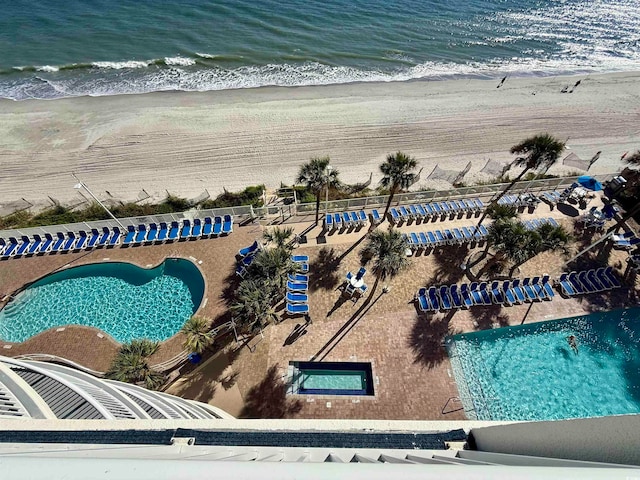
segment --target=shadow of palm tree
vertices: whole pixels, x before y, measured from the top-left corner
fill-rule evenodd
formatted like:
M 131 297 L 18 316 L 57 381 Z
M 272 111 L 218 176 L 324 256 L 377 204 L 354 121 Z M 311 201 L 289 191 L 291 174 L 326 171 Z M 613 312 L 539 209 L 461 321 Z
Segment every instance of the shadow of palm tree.
M 495 305 L 476 307 L 469 310 L 472 317 L 478 326 L 478 329 L 483 330 L 493 328 L 496 324 L 502 327 L 509 326 L 509 316 L 502 311 L 503 305 Z
M 302 402 L 299 400 L 292 400 L 286 397 L 286 393 L 287 387 L 278 374 L 278 364 L 270 366 L 263 380 L 248 391 L 244 398 L 245 402 L 244 406 L 239 416 L 241 418 L 290 418 L 302 410 Z
M 231 270 L 230 272 L 224 280 L 224 287 L 221 294 L 221 298 L 224 300 L 227 305 L 230 305 L 234 301 L 236 292 L 239 284 L 242 279 L 237 275 L 235 274 L 235 270 Z
M 342 258 L 337 256 L 334 248 L 322 247 L 316 259 L 311 263 L 310 267 L 311 275 L 310 290 L 315 291 L 319 289 L 332 290 L 340 283 L 340 278 L 337 272 Z
M 433 368 L 441 364 L 447 357 L 447 353 L 444 343 L 446 336 L 456 334 L 450 326 L 449 322 L 450 318 L 431 315 L 425 316 L 417 316 L 408 339 L 408 344 L 412 349 L 415 356 L 414 363 L 423 365 L 429 369 Z
M 446 284 L 449 285 L 457 282 L 464 278 L 465 272 L 461 267 L 468 255 L 470 248 L 466 245 L 461 245 L 457 246 L 445 246 L 431 253 L 437 266 L 432 276 L 426 283 L 426 285 Z

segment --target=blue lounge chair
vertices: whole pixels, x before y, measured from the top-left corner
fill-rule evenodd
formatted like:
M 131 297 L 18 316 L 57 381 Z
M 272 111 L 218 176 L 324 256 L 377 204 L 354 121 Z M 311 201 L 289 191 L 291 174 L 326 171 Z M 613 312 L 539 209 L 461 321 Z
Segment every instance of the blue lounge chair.
M 307 314 L 309 311 L 309 306 L 306 304 L 293 304 L 287 303 L 286 309 L 288 313 L 292 315 L 296 315 Z
M 472 231 L 473 227 L 471 227 L 471 229 L 466 227 L 462 227 L 461 229 L 465 242 L 471 242 L 473 239 L 473 235 Z
M 260 249 L 260 245 L 258 241 L 256 240 L 255 239 L 254 243 L 247 247 L 240 249 L 238 252 L 239 257 L 243 258 L 255 252 Z
M 429 241 L 429 243 L 431 247 L 435 247 L 438 245 L 438 241 L 434 233 L 430 231 L 428 232 L 426 232 L 427 237 Z
M 108 227 L 103 227 L 102 229 L 102 233 L 101 233 L 97 243 L 97 246 L 101 247 L 107 244 L 109 240 L 111 233 L 111 232 Z
M 91 236 L 88 238 L 86 248 L 88 249 L 96 247 L 100 236 L 100 234 L 98 230 L 94 228 L 94 229 L 91 230 Z
M 561 289 L 561 292 L 566 296 L 571 297 L 577 295 L 579 292 L 575 290 L 572 283 L 569 281 L 567 273 L 562 273 L 558 280 L 558 283 Z
M 534 289 L 530 283 L 530 279 L 529 278 L 525 278 L 522 283 L 522 287 L 529 301 L 536 301 L 540 300 L 540 298 L 537 294 L 536 290 Z
M 421 218 L 421 216 L 418 212 L 415 205 L 412 204 L 408 206 L 408 210 L 411 217 L 415 219 Z
M 44 240 L 38 252 L 36 253 L 41 254 L 43 254 L 51 251 L 52 246 L 54 242 L 54 240 L 51 234 L 47 233 L 45 233 L 44 238 Z
M 351 218 L 348 212 L 343 212 L 342 215 L 342 222 L 346 229 L 352 226 Z
M 222 233 L 223 235 L 227 235 L 233 232 L 233 218 L 231 215 L 227 214 L 223 217 Z
M 62 247 L 61 246 L 61 251 L 65 251 L 67 252 L 73 249 L 74 246 L 77 239 L 74 233 L 72 232 L 68 232 L 67 234 L 67 238 Z
M 417 235 L 419 235 L 420 243 L 422 246 L 422 247 L 426 249 L 427 248 L 430 246 L 430 242 L 425 233 L 423 232 L 421 232 Z
M 31 239 L 27 236 L 22 236 L 21 238 L 21 242 L 17 248 L 16 247 L 15 255 L 17 256 L 21 256 L 27 252 L 31 244 Z
M 309 271 L 309 267 L 308 263 L 300 262 L 299 264 L 300 270 L 302 273 L 307 274 Z
M 456 201 L 451 200 L 446 202 L 447 205 L 452 216 L 456 216 L 460 213 L 460 209 Z
M 327 214 L 324 219 L 325 229 L 329 231 L 332 231 L 334 228 L 333 215 L 331 214 Z
M 507 281 L 502 283 L 504 284 L 500 287 L 500 289 L 506 303 L 509 305 L 513 305 L 517 303 L 520 303 L 517 299 L 514 293 L 509 287 L 509 282 Z M 505 285 L 506 283 L 507 287 L 505 289 Z
M 127 228 L 127 233 L 123 241 L 123 245 L 128 245 L 132 243 L 133 242 L 136 235 L 136 231 L 134 226 L 132 225 L 128 225 Z
M 418 292 L 416 296 L 416 300 L 418 305 L 419 310 L 425 312 L 431 311 L 432 309 L 431 305 L 429 303 L 428 298 L 426 294 L 427 289 L 425 288 L 421 288 Z
M 579 280 L 576 272 L 571 272 L 568 277 L 569 281 L 572 285 L 575 291 L 579 294 L 587 293 L 587 290 L 582 284 Z
M 169 231 L 167 223 L 163 222 L 160 222 L 160 226 L 157 235 L 156 241 L 159 242 L 165 242 L 167 239 L 168 235 L 168 231 Z
M 13 237 L 9 237 L 8 242 L 9 242 L 5 248 L 3 255 L 4 258 L 14 256 L 19 244 L 17 240 Z
M 198 218 L 194 218 L 193 223 L 192 231 L 191 233 L 191 237 L 196 239 L 202 236 L 202 223 L 200 219 Z
M 456 243 L 460 244 L 464 243 L 465 238 L 460 229 L 456 228 L 454 228 L 453 227 L 452 232 L 456 241 Z
M 157 225 L 156 223 L 152 223 L 149 225 L 149 229 L 147 233 L 145 241 L 148 243 L 152 243 L 153 242 L 157 239 L 158 231 Z
M 485 305 L 489 305 L 493 304 L 493 302 L 491 298 L 491 296 L 488 290 L 488 286 L 486 282 L 481 282 L 478 288 L 478 289 L 482 297 L 483 301 Z
M 455 308 L 466 308 L 466 307 L 465 303 L 458 290 L 458 285 L 454 284 L 449 287 L 449 293 L 451 297 L 452 303 Z
M 308 276 L 303 274 L 288 274 L 288 280 L 295 283 L 307 283 L 308 281 Z
M 476 211 L 478 209 L 477 208 L 474 202 L 470 199 L 464 199 L 462 200 L 465 206 L 465 210 L 469 213 L 472 213 Z
M 405 206 L 401 206 L 399 208 L 398 206 L 398 211 L 404 220 L 407 220 L 411 218 L 412 216 Z
M 202 236 L 206 237 L 210 237 L 213 232 L 213 222 L 211 217 L 205 217 L 204 220 L 204 224 L 202 234 Z
M 240 264 L 236 266 L 235 270 L 235 274 L 243 279 L 247 272 L 247 271 L 244 265 Z
M 473 299 L 474 305 L 485 305 L 485 301 L 478 288 L 478 283 L 476 282 L 472 282 L 469 288 L 469 292 L 472 299 Z
M 489 290 L 490 290 L 491 295 L 495 304 L 512 304 L 506 298 L 501 290 L 499 286 L 499 281 L 493 281 Z
M 482 211 L 485 207 L 484 203 L 478 198 L 474 198 L 473 201 L 475 203 L 476 207 L 476 211 L 478 212 Z
M 421 243 L 417 233 L 411 231 L 410 236 L 410 243 L 412 248 L 414 249 L 418 249 L 421 245 Z
M 421 204 L 416 204 L 414 207 L 417 213 L 417 216 L 422 219 L 424 220 L 427 216 L 427 214 L 425 210 Z
M 440 208 L 443 218 L 444 218 L 448 217 L 450 213 L 452 213 L 449 207 L 446 202 L 438 202 L 437 204 Z
M 56 252 L 60 251 L 66 239 L 63 233 L 57 231 L 56 235 L 56 239 L 53 245 L 52 246 L 52 252 Z M 5 257 L 7 252 L 5 250 Z
M 248 255 L 241 259 L 240 262 L 243 266 L 248 267 L 254 261 L 255 257 L 255 255 Z
M 440 246 L 440 245 L 444 245 L 446 243 L 445 238 L 443 234 L 440 230 L 433 231 L 436 238 L 436 244 Z
M 596 286 L 591 283 L 587 277 L 587 273 L 586 271 L 582 271 L 578 273 L 578 279 L 583 286 L 584 286 L 587 293 L 594 293 L 599 291 L 599 290 Z
M 549 275 L 545 274 L 540 281 L 540 285 L 541 285 L 544 291 L 546 296 L 545 298 L 549 300 L 551 300 L 555 295 L 555 293 L 550 283 L 549 282 Z M 533 279 L 535 281 L 537 277 Z
M 308 301 L 308 295 L 304 294 L 300 294 L 291 292 L 287 292 L 286 297 L 286 301 L 293 304 L 300 303 L 307 303 Z
M 382 219 L 377 209 L 373 209 L 371 213 L 371 217 L 372 223 L 377 224 L 381 223 Z
M 519 302 L 522 303 L 528 301 L 528 297 L 524 290 L 520 285 L 520 281 L 519 279 L 515 279 L 511 284 L 511 288 Z
M 337 213 L 333 214 L 333 221 L 335 228 L 336 229 L 341 230 L 343 226 L 342 222 L 342 218 L 340 213 Z
M 452 245 L 456 243 L 455 237 L 454 236 L 450 229 L 446 229 L 442 231 L 446 245 Z
M 214 236 L 218 236 L 222 234 L 223 219 L 219 216 L 215 216 L 214 219 L 213 230 L 213 234 Z
M 74 246 L 74 250 L 81 250 L 85 248 L 86 247 L 86 243 L 88 239 L 86 232 L 81 230 L 80 232 L 79 230 L 79 235 L 76 242 Z
M 191 230 L 192 228 L 191 223 L 189 219 L 183 219 L 183 223 L 180 235 L 180 240 L 185 240 L 191 237 Z
M 550 300 L 552 299 L 547 296 L 547 293 L 545 289 L 540 281 L 540 277 L 533 277 L 530 282 L 530 284 L 536 293 L 538 297 L 542 300 Z
M 440 310 L 440 302 L 437 295 L 437 291 L 436 287 L 430 287 L 427 292 L 427 296 L 430 303 L 434 311 L 436 311 Z
M 469 289 L 469 285 L 466 283 L 464 283 L 459 286 L 460 295 L 462 298 L 465 308 L 468 308 L 474 305 L 475 303 Z
M 122 233 L 118 227 L 113 227 L 112 231 L 113 231 L 109 240 L 109 247 L 113 247 L 118 244 L 122 235 Z
M 137 232 L 134 240 L 133 243 L 138 244 L 139 244 L 145 241 L 148 233 L 147 229 L 145 224 L 140 224 L 139 223 Z
M 424 209 L 425 215 L 424 214 L 424 219 L 427 220 L 432 218 L 434 214 L 434 211 L 431 205 L 429 204 L 423 204 L 422 207 Z
M 306 255 L 295 255 L 293 256 L 292 257 L 292 261 L 295 262 L 302 263 L 307 262 L 309 261 L 309 257 Z
M 608 289 L 597 277 L 595 273 L 595 270 L 591 269 L 593 270 L 589 270 L 586 274 L 587 279 L 592 285 L 596 287 L 598 291 L 603 291 Z
M 434 213 L 434 218 L 439 218 L 443 216 L 443 211 L 440 205 L 436 202 L 433 202 L 429 204 Z
M 441 286 L 440 285 L 439 291 L 438 291 L 441 302 L 441 303 L 443 310 L 450 310 L 453 308 L 452 305 L 452 301 L 449 292 L 449 287 L 445 285 Z
M 391 216 L 391 220 L 394 224 L 398 224 L 402 218 L 400 214 L 396 208 L 391 208 L 389 211 L 389 212 Z
M 608 266 L 604 271 L 604 274 L 609 280 L 613 286 L 613 288 L 617 288 L 621 287 L 621 283 L 620 282 L 614 273 L 612 267 Z
M 306 292 L 308 289 L 308 283 L 296 282 L 287 281 L 287 289 L 290 291 L 301 291 Z
M 6 243 L 4 239 L 0 237 L 0 256 L 2 256 L 5 248 L 6 248 Z
M 353 212 L 349 212 L 349 214 L 352 224 L 356 225 L 360 225 L 360 220 L 357 213 L 352 211 Z
M 368 217 L 365 211 L 363 210 L 361 210 L 357 212 L 357 213 L 360 225 L 365 226 L 368 224 Z
M 367 271 L 365 267 L 361 267 L 357 273 L 356 275 L 356 279 L 360 279 L 365 275 Z
M 604 273 L 605 269 L 602 267 L 596 270 L 595 273 L 596 278 L 601 282 L 599 283 L 605 287 L 605 289 L 610 289 L 614 288 L 613 284 L 612 283 L 608 277 Z

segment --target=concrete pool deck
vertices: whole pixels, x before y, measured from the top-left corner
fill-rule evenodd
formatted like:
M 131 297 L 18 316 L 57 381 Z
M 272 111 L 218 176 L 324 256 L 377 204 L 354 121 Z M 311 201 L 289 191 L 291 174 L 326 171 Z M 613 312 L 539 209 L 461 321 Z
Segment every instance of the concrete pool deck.
M 286 317 L 246 343 L 230 344 L 224 353 L 227 365 L 221 370 L 220 359 L 211 365 L 181 375 L 168 391 L 213 404 L 246 417 L 268 417 L 455 420 L 464 418 L 450 364 L 442 343 L 448 334 L 578 315 L 637 303 L 636 287 L 582 298 L 564 299 L 557 294 L 553 301 L 509 307 L 475 307 L 470 310 L 435 314 L 418 314 L 412 300 L 418 288 L 433 284 L 449 284 L 467 280 L 460 265 L 469 252 L 462 247 L 444 247 L 437 252 L 413 257 L 409 269 L 371 291 L 374 283 L 373 273 L 368 273 L 365 278 L 370 287 L 367 295 L 356 303 L 345 301 L 337 289 L 348 271 L 355 272 L 359 266 L 359 252 L 368 229 L 347 233 L 328 235 L 318 244 L 316 240 L 321 231 L 308 217 L 297 223 L 290 223 L 298 233 L 307 230 L 308 243 L 297 248 L 296 253 L 310 255 L 310 310 L 312 322 L 294 342 L 287 341 L 296 325 L 305 323 L 303 319 Z M 199 313 L 219 323 L 227 318 L 224 290 L 233 276 L 236 252 L 262 235 L 263 227 L 256 224 L 234 228 L 234 233 L 227 237 L 162 245 L 127 248 L 9 260 L 0 263 L 0 293 L 6 294 L 68 263 L 73 265 L 104 261 L 130 261 L 141 266 L 154 265 L 171 256 L 196 259 L 206 279 L 206 304 Z M 331 360 L 372 362 L 376 395 L 371 398 L 308 398 L 304 401 L 287 397 L 282 383 L 290 360 Z M 21 344 L 0 343 L 0 353 L 10 356 L 29 353 L 48 353 L 58 355 L 103 372 L 119 347 L 108 337 L 91 328 L 68 326 L 63 331 L 49 330 Z M 521 267 L 522 276 L 548 273 L 553 277 L 563 270 L 560 254 L 543 253 Z M 474 218 L 400 226 L 402 232 L 421 231 L 475 224 Z M 183 339 L 180 333 L 163 344 L 154 361 L 168 360 L 181 351 Z M 553 217 L 571 227 L 570 218 L 542 203 L 534 214 L 522 214 L 521 219 Z M 624 270 L 626 253 L 613 250 L 608 263 Z M 386 283 L 390 293 L 381 292 Z

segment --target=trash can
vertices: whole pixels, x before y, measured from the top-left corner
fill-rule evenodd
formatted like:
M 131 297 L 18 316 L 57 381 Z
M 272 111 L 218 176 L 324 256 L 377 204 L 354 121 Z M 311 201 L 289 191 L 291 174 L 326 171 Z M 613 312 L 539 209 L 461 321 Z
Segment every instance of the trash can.
M 196 364 L 200 362 L 201 360 L 201 355 L 197 353 L 192 353 L 188 355 L 188 359 L 192 364 Z

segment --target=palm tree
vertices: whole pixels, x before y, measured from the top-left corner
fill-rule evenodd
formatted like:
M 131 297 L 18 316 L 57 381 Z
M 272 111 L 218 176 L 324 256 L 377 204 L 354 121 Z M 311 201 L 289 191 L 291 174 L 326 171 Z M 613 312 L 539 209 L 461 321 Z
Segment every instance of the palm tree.
M 524 140 L 510 149 L 511 154 L 518 155 L 509 167 L 515 165 L 519 167 L 524 167 L 522 171 L 491 203 L 496 203 L 519 181 L 523 178 L 525 174 L 531 170 L 541 170 L 546 171 L 556 162 L 565 148 L 566 143 L 560 141 L 548 133 L 533 136 Z M 476 226 L 479 227 L 485 219 L 487 215 L 486 209 Z
M 198 354 L 202 353 L 207 348 L 210 346 L 213 340 L 213 335 L 209 328 L 210 321 L 202 317 L 194 316 L 186 321 L 181 330 L 185 334 L 186 338 L 184 344 L 185 349 Z
M 316 213 L 315 220 L 317 225 L 319 217 L 320 196 L 324 188 L 337 187 L 340 185 L 338 177 L 339 173 L 337 169 L 329 168 L 330 164 L 330 158 L 327 156 L 313 158 L 307 163 L 301 166 L 300 170 L 296 179 L 296 183 L 305 184 L 308 189 L 313 193 L 316 198 Z
M 165 376 L 160 372 L 154 370 L 149 366 L 148 357 L 157 351 L 160 343 L 144 339 L 132 340 L 129 344 L 123 344 L 113 361 L 109 369 L 105 374 L 106 378 L 134 384 L 142 385 L 146 388 L 153 390 L 157 389 L 165 382 Z
M 276 247 L 285 248 L 292 251 L 292 246 L 288 244 L 288 240 L 290 239 L 293 234 L 294 230 L 292 227 L 276 227 L 271 229 L 267 230 L 263 233 L 263 237 L 267 242 L 274 243 Z
M 407 268 L 409 264 L 406 254 L 407 245 L 401 233 L 396 230 L 392 229 L 387 231 L 379 230 L 374 230 L 368 235 L 367 242 L 361 251 L 360 254 L 362 264 L 366 264 L 373 258 L 373 264 L 372 271 L 376 275 L 376 279 L 371 291 L 370 297 L 376 289 L 380 280 L 384 280 L 388 277 L 393 277 L 403 270 Z
M 230 308 L 236 315 L 243 327 L 250 330 L 256 327 L 262 328 L 269 323 L 277 322 L 277 313 L 273 305 L 273 300 L 275 297 L 268 284 L 257 280 L 249 279 L 241 282 L 236 293 L 236 301 L 232 304 Z
M 417 167 L 417 161 L 412 157 L 398 151 L 396 154 L 388 154 L 386 160 L 380 167 L 383 177 L 380 182 L 381 186 L 389 190 L 389 198 L 382 219 L 384 221 L 387 215 L 394 196 L 398 192 L 409 188 L 414 182 L 416 178 L 416 173 L 410 171 Z

